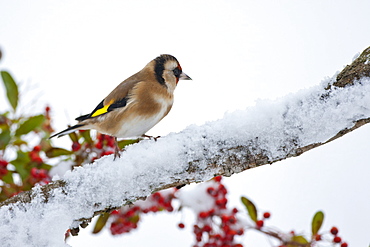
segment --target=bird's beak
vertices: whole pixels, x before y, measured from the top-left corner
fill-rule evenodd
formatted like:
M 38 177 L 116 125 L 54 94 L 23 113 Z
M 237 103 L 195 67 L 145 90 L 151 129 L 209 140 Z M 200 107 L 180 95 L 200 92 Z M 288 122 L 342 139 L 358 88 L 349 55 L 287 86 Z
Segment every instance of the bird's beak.
M 189 76 L 182 72 L 180 75 L 179 79 L 182 80 L 192 80 Z

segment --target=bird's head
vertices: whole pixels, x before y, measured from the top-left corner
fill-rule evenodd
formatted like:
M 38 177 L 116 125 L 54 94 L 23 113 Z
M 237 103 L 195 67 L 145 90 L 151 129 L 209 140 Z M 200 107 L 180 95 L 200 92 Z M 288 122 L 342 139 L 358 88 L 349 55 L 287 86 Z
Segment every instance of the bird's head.
M 181 67 L 178 61 L 174 56 L 166 54 L 162 54 L 153 60 L 154 62 L 154 70 L 157 81 L 161 84 L 168 87 L 176 87 L 177 84 L 179 80 L 191 80 L 191 78 L 183 72 Z

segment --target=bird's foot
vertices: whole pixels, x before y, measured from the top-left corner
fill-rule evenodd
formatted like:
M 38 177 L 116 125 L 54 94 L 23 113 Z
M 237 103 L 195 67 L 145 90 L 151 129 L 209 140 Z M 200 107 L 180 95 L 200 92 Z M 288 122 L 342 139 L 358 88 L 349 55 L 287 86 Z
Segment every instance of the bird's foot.
M 144 137 L 145 139 L 145 137 L 150 139 L 154 139 L 156 141 L 158 141 L 156 140 L 162 136 L 157 136 L 157 137 L 146 135 L 145 134 L 141 136 Z
M 121 156 L 120 151 L 121 151 L 119 147 L 117 142 L 117 138 L 115 136 L 115 148 L 114 157 L 114 161 L 117 157 L 120 158 Z

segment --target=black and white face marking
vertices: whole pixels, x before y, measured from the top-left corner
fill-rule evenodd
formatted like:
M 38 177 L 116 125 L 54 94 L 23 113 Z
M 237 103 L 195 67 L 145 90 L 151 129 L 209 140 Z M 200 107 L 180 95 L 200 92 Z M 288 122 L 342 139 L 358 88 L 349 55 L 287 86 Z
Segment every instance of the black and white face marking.
M 171 55 L 165 54 L 154 59 L 155 63 L 155 67 L 154 69 L 157 81 L 162 85 L 166 87 L 167 86 L 166 84 L 163 76 L 165 72 L 166 69 L 166 73 L 170 73 L 172 72 L 176 80 L 176 84 L 177 84 L 179 80 L 191 80 L 191 78 L 184 73 L 183 74 L 182 69 L 179 63 L 176 58 Z
M 164 54 L 154 59 L 155 61 L 155 67 L 154 69 L 156 78 L 158 82 L 162 85 L 166 85 L 163 77 L 163 73 L 165 69 L 168 69 L 168 66 L 172 66 L 174 67 L 169 70 L 173 70 L 176 69 L 179 65 L 179 64 L 176 58 L 171 55 L 165 54 Z M 170 62 L 170 64 L 167 64 L 167 62 Z

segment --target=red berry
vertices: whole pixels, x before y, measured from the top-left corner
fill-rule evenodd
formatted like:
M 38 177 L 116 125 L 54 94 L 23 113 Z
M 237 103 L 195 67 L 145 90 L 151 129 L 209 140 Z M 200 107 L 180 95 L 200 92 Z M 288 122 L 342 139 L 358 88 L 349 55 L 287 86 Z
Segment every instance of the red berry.
M 126 212 L 125 215 L 127 217 L 133 217 L 135 214 L 135 212 L 131 210 L 130 210 Z
M 215 195 L 216 197 L 217 193 L 213 187 L 208 187 L 207 189 L 207 193 L 214 197 Z
M 341 247 L 348 247 L 348 244 L 345 242 L 344 241 L 341 245 Z
M 198 233 L 197 235 L 196 233 L 196 240 L 197 242 L 201 242 L 202 240 L 202 233 Z
M 101 153 L 101 157 L 107 155 L 113 154 L 115 152 L 111 151 L 105 151 Z
M 50 112 L 50 108 L 51 107 L 47 106 L 46 105 L 45 110 L 47 113 Z
M 103 141 L 104 140 L 104 136 L 106 135 L 99 133 L 98 132 L 97 138 L 99 141 Z
M 235 216 L 231 215 L 228 220 L 229 223 L 234 224 L 236 223 L 236 219 Z
M 212 209 L 207 212 L 209 216 L 210 216 L 214 215 L 215 211 L 216 210 Z
M 178 226 L 178 227 L 182 229 L 186 226 L 182 223 L 179 223 Z
M 173 212 L 174 208 L 171 206 L 167 206 L 166 209 L 168 212 Z
M 160 209 L 156 206 L 152 206 L 149 210 L 153 212 L 158 212 L 159 210 Z
M 107 145 L 110 147 L 115 147 L 115 140 L 116 139 L 112 138 L 107 141 Z
M 333 240 L 334 243 L 340 243 L 342 241 L 340 237 L 339 236 L 335 236 Z
M 215 202 L 217 206 L 219 206 L 221 208 L 226 208 L 227 200 L 226 198 L 222 198 L 222 199 L 215 200 L 217 201 Z
M 234 230 L 229 230 L 226 234 L 224 238 L 224 241 L 227 242 L 232 242 L 234 238 L 235 235 L 231 234 L 228 234 Z
M 237 208 L 233 208 L 232 212 L 235 214 L 238 213 L 238 209 Z
M 227 225 L 223 225 L 222 228 L 222 229 L 226 234 L 230 229 L 231 228 Z
M 210 215 L 206 212 L 200 212 L 198 216 L 198 217 L 203 219 L 208 217 Z
M 43 162 L 42 158 L 38 156 L 39 157 L 36 157 L 32 160 L 38 163 L 43 163 Z
M 41 151 L 41 147 L 38 145 L 34 147 L 33 150 L 35 152 L 40 152 Z
M 31 167 L 31 172 L 30 173 L 32 177 L 37 178 L 38 178 L 39 170 L 37 168 L 33 167 L 32 169 Z
M 207 225 L 205 225 L 202 230 L 205 232 L 210 232 L 212 230 L 211 226 Z
M 264 223 L 264 221 L 263 220 L 259 220 L 256 222 L 256 226 L 259 228 L 263 227 Z
M 100 141 L 96 143 L 95 146 L 97 149 L 102 149 L 103 145 L 101 141 Z
M 216 234 L 213 236 L 215 240 L 219 240 L 223 237 L 219 234 Z
M 39 152 L 32 151 L 30 152 L 29 153 L 29 157 L 32 159 L 30 160 L 38 163 L 42 163 L 43 162 L 41 158 L 38 153 Z
M 33 178 L 41 180 L 47 178 L 48 178 L 48 174 L 47 170 L 43 169 L 38 169 L 34 167 L 32 169 L 31 167 L 31 172 L 30 172 L 32 177 L 35 177 Z
M 237 231 L 237 235 L 243 235 L 244 234 L 244 230 L 242 229 L 238 229 Z
M 220 182 L 222 180 L 222 176 L 217 176 L 215 178 L 214 176 L 214 180 L 217 182 Z
M 153 199 L 157 200 L 158 201 L 161 197 L 162 199 L 162 194 L 161 196 L 160 192 L 154 192 L 156 193 L 152 194 Z
M 321 236 L 322 235 L 318 234 L 315 236 L 315 240 L 318 241 L 322 240 Z
M 228 221 L 229 220 L 229 216 L 225 214 L 224 214 L 222 215 L 221 216 L 222 223 L 223 221 L 224 223 Z
M 135 212 L 136 212 L 140 210 L 141 208 L 139 206 L 135 206 L 130 209 Z
M 5 167 L 8 165 L 8 162 L 4 160 L 0 159 L 0 166 Z
M 337 227 L 332 227 L 330 231 L 332 233 L 330 234 L 337 235 L 338 233 L 338 231 Z
M 193 232 L 196 234 L 200 233 L 201 231 L 200 227 L 198 225 L 194 225 L 193 228 Z
M 269 212 L 265 212 L 263 215 L 264 218 L 266 219 L 270 218 L 271 214 Z
M 118 215 L 119 213 L 119 211 L 117 210 L 113 210 L 111 213 L 111 215 Z
M 218 192 L 225 195 L 227 194 L 227 190 L 223 184 L 220 184 L 218 187 Z
M 42 179 L 47 178 L 48 177 L 48 173 L 47 170 L 43 169 L 39 169 L 39 178 Z
M 80 150 L 81 146 L 80 143 L 76 142 L 73 142 L 72 146 L 72 150 L 75 152 L 79 150 Z

